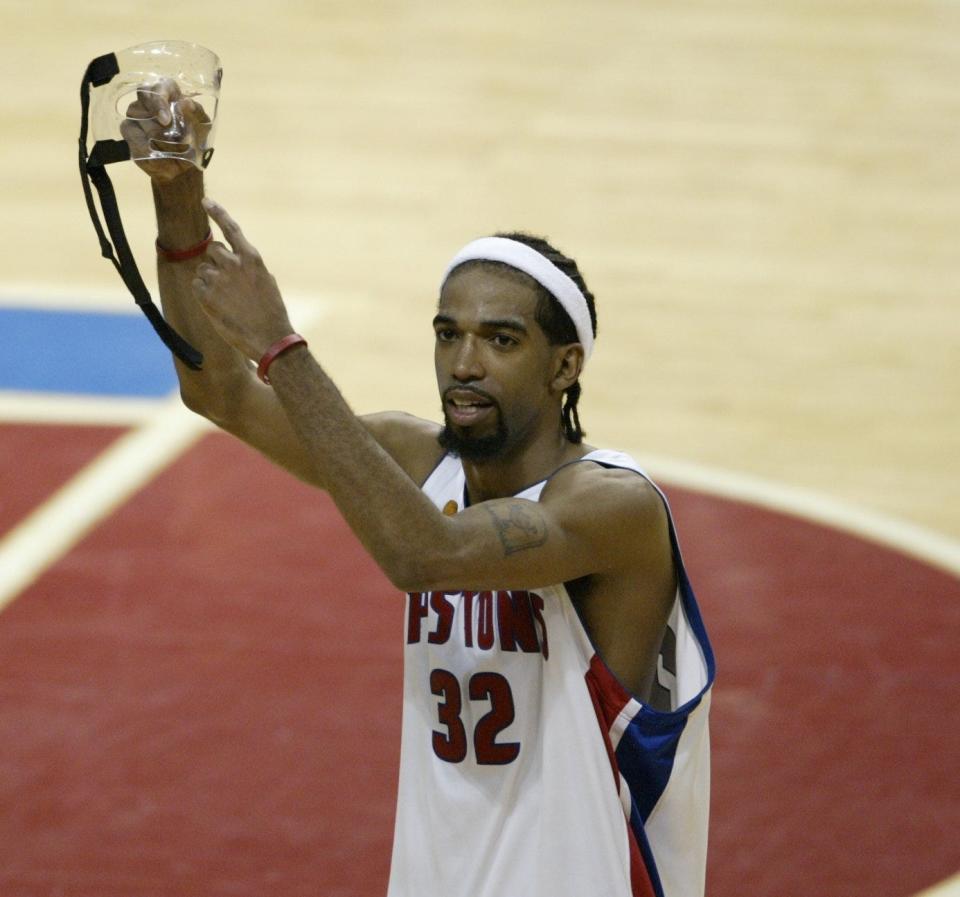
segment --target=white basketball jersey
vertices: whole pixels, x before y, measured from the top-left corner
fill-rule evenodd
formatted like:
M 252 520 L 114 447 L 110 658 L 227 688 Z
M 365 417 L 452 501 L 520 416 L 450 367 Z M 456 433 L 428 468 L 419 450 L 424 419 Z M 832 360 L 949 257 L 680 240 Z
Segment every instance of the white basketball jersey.
M 672 711 L 660 712 L 629 695 L 596 653 L 563 584 L 531 591 L 414 593 L 407 598 L 401 764 L 389 897 L 699 897 L 704 891 L 710 770 L 707 717 L 714 672 L 713 654 L 676 543 L 671 517 L 670 527 L 679 585 L 658 665 L 658 687 L 667 690 Z M 447 455 L 424 484 L 423 490 L 440 509 L 451 500 L 464 507 L 465 476 L 459 458 Z M 581 459 L 643 473 L 628 455 L 596 450 Z M 537 502 L 546 480 L 518 494 Z

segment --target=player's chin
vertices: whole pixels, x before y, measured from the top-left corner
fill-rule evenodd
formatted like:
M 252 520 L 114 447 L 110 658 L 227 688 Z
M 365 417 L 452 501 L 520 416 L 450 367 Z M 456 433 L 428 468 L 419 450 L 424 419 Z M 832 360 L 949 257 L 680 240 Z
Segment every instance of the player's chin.
M 461 427 L 446 420 L 445 425 L 437 439 L 442 447 L 458 455 L 465 461 L 481 462 L 495 459 L 501 457 L 508 442 L 508 433 L 498 420 L 493 427 Z

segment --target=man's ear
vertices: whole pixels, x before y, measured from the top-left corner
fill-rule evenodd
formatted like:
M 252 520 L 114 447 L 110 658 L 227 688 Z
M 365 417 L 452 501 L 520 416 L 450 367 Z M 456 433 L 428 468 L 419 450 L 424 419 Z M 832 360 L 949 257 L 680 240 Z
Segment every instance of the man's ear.
M 577 381 L 581 373 L 584 361 L 584 351 L 581 343 L 573 343 L 557 347 L 554 356 L 554 376 L 551 382 L 551 388 L 557 392 L 562 393 Z

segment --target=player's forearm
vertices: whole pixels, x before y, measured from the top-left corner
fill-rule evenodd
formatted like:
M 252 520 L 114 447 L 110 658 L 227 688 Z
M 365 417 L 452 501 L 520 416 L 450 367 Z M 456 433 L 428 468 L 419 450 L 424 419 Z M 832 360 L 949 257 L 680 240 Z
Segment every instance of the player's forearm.
M 240 353 L 223 341 L 193 298 L 191 285 L 203 255 L 190 259 L 174 262 L 158 258 L 158 282 L 163 313 L 170 324 L 204 355 L 203 371 L 192 371 L 178 361 L 176 365 L 182 396 L 189 407 L 221 424 L 228 422 L 232 401 L 239 384 L 248 380 L 251 375 L 248 364 Z M 204 192 L 202 171 L 192 170 L 171 181 L 163 183 L 153 182 L 159 245 L 169 250 L 183 250 L 201 243 L 210 231 L 208 218 L 200 203 Z
M 534 587 L 581 575 L 592 561 L 585 561 L 583 551 L 571 551 L 571 542 L 549 537 L 547 520 L 537 503 L 511 497 L 485 502 L 451 517 L 442 514 L 355 417 L 333 383 L 307 351 L 299 347 L 278 358 L 270 368 L 270 378 L 279 399 L 316 472 L 312 479 L 329 492 L 348 524 L 393 583 L 404 591 L 430 591 L 454 588 L 495 588 Z
M 451 536 L 449 522 L 375 440 L 353 413 L 331 380 L 306 349 L 297 348 L 279 357 L 270 368 L 271 383 L 316 470 L 318 478 L 334 500 L 349 525 L 390 579 L 401 588 L 413 588 L 418 574 L 413 569 L 426 557 L 443 551 Z

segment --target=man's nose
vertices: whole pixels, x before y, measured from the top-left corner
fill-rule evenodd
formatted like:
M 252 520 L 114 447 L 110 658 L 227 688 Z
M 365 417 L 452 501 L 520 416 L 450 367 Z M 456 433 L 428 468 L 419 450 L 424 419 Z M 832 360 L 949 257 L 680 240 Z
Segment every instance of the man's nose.
M 459 343 L 454 361 L 453 375 L 458 381 L 467 382 L 482 379 L 484 374 L 478 341 L 473 335 L 467 334 Z

